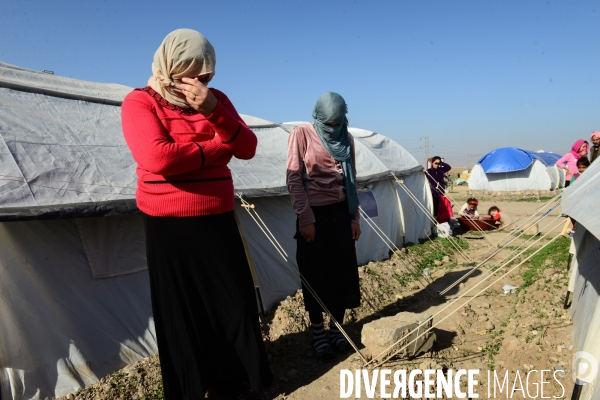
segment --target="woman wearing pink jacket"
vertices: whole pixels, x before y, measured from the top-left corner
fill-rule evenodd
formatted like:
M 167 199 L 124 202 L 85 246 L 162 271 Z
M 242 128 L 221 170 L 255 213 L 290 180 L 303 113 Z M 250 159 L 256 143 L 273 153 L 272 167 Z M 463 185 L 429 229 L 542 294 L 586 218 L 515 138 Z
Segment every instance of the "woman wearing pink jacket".
M 558 160 L 557 159 L 556 165 L 560 168 L 564 168 L 566 171 L 565 183 L 565 187 L 569 186 L 572 175 L 578 172 L 577 164 L 577 160 L 583 157 L 587 156 L 587 154 L 589 143 L 582 139 L 578 139 L 573 145 L 570 152 L 566 154 Z

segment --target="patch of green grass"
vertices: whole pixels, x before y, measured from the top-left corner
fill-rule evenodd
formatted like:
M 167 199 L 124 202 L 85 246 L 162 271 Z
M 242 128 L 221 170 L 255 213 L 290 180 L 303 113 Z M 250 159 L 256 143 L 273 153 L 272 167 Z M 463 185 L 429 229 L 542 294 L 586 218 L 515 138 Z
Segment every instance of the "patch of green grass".
M 537 202 L 538 200 L 542 202 L 546 202 L 554 198 L 554 196 L 540 196 L 539 199 L 536 195 L 531 197 L 514 198 L 508 199 L 508 201 L 517 202 Z
M 563 268 L 566 264 L 569 254 L 570 240 L 564 237 L 560 237 L 553 242 L 549 244 L 543 249 L 529 260 L 529 262 L 525 264 L 526 270 L 521 274 L 525 282 L 520 286 L 523 288 L 527 287 L 533 284 L 535 280 L 539 277 L 543 270 L 547 268 Z M 526 254 L 530 254 L 535 250 L 529 250 Z
M 495 356 L 500 351 L 501 343 L 503 339 L 504 330 L 500 329 L 491 333 L 489 342 L 486 345 L 482 352 L 487 355 L 488 360 L 487 362 L 487 366 L 489 370 L 495 370 Z
M 421 240 L 420 244 L 407 246 L 410 253 L 419 260 L 415 266 L 419 275 L 426 268 L 431 268 L 435 266 L 435 261 L 441 261 L 444 256 L 449 256 L 454 255 L 457 251 L 456 247 L 464 251 L 470 247 L 464 239 L 453 237 L 449 239 L 441 238 L 434 238 L 433 240 L 425 239 Z
M 411 280 L 412 282 L 412 278 L 410 274 L 404 273 L 400 273 L 402 274 L 394 274 L 393 276 L 398 282 L 402 287 L 406 287 Z

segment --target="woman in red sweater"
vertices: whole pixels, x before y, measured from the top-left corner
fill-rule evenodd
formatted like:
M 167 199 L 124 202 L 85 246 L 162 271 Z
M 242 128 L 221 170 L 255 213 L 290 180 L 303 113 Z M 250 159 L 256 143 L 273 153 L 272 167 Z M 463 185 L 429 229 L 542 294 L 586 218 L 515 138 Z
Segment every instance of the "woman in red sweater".
M 234 198 L 232 175 L 227 165 L 233 156 L 242 159 L 251 159 L 255 154 L 257 138 L 245 124 L 225 94 L 206 86 L 214 75 L 216 60 L 213 46 L 198 32 L 186 28 L 169 33 L 155 54 L 152 68 L 153 74 L 145 88 L 132 91 L 122 103 L 122 125 L 125 138 L 137 163 L 138 186 L 136 196 L 137 203 L 144 216 L 152 303 L 164 387 L 165 399 L 203 399 L 207 389 L 226 385 L 247 399 L 258 398 L 258 393 L 271 383 L 272 379 L 258 323 L 258 314 L 251 275 L 234 215 Z

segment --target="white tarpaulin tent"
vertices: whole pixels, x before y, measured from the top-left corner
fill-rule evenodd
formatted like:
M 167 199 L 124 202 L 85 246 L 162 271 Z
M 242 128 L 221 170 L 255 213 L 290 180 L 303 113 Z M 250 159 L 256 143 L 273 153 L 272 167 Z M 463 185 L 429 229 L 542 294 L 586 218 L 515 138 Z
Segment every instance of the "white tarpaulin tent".
M 122 136 L 120 120 L 120 102 L 131 89 L 120 85 L 99 84 L 45 74 L 0 63 L 0 276 L 0 399 L 42 399 L 65 395 L 93 383 L 106 374 L 156 352 L 156 348 L 146 267 L 143 225 L 135 203 L 135 164 Z M 357 133 L 358 180 L 365 209 L 399 247 L 405 241 L 416 241 L 431 230 L 423 214 L 406 203 L 396 192 L 390 172 L 396 173 L 426 205 L 430 207 L 430 194 L 420 167 L 414 158 L 393 141 L 373 132 Z M 285 185 L 285 166 L 288 132 L 280 125 L 248 116 L 242 116 L 259 138 L 256 158 L 248 161 L 234 159 L 230 164 L 237 192 L 251 202 L 293 260 L 295 245 L 293 238 L 295 219 Z M 237 210 L 265 310 L 301 286 L 294 265 L 286 264 L 237 201 Z M 360 262 L 387 257 L 387 247 L 363 224 L 363 236 L 357 245 Z
M 564 213 L 577 221 L 574 238 L 575 256 L 571 267 L 573 274 L 570 285 L 573 292 L 572 311 L 571 315 L 573 320 L 573 343 L 577 352 L 586 352 L 595 358 L 596 368 L 600 368 L 600 213 L 600 162 L 595 161 L 574 183 L 565 190 L 561 206 Z M 600 374 L 595 380 L 585 385 L 581 395 L 581 399 L 600 399 Z M 580 374 L 577 378 L 585 378 L 585 374 Z M 584 383 L 584 379 L 578 383 Z
M 495 149 L 483 156 L 472 169 L 468 182 L 470 190 L 501 191 L 513 191 L 534 190 L 538 191 L 553 190 L 564 186 L 564 172 L 550 162 L 554 154 L 545 152 L 532 152 L 513 147 Z

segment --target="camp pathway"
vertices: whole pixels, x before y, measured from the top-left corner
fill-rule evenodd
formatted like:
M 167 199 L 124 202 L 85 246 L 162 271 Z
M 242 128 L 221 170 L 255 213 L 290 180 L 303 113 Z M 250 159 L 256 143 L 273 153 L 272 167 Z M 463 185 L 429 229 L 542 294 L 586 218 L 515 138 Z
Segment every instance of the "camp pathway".
M 562 309 L 562 299 L 568 278 L 566 272 L 547 261 L 548 268 L 544 270 L 541 282 L 549 282 L 536 287 L 532 286 L 518 294 L 501 295 L 503 284 L 522 285 L 521 268 L 494 285 L 481 296 L 474 298 L 466 296 L 472 302 L 435 327 L 438 339 L 433 351 L 411 360 L 394 360 L 382 366 L 390 370 L 407 369 L 480 369 L 480 398 L 487 398 L 487 372 L 490 367 L 503 376 L 507 370 L 512 377 L 518 370 L 523 378 L 531 370 L 547 370 L 564 369 L 566 373 L 558 373 L 567 395 L 573 389 L 569 371 L 572 356 L 571 335 L 571 324 L 568 318 L 568 312 Z M 354 353 L 332 365 L 321 365 L 313 359 L 307 358 L 296 364 L 290 363 L 275 371 L 277 381 L 274 388 L 269 389 L 270 399 L 301 399 L 314 398 L 335 399 L 340 398 L 340 370 L 345 369 L 352 371 L 361 368 L 360 358 Z M 401 310 L 434 314 L 447 305 L 457 294 L 450 295 L 444 304 L 425 297 L 423 290 L 415 289 L 403 298 L 416 300 Z M 432 275 L 438 286 L 443 286 L 448 283 L 444 276 L 454 272 L 461 273 L 467 269 L 447 271 L 441 268 Z M 546 386 L 545 395 L 560 395 L 562 390 L 557 383 Z M 485 250 L 481 240 L 472 245 L 473 254 Z M 434 323 L 450 313 L 446 310 L 434 318 Z M 479 275 L 465 282 L 468 287 L 480 279 Z M 504 250 L 497 257 L 505 257 L 511 250 Z M 306 382 L 307 377 L 317 375 L 312 381 Z M 512 398 L 519 398 L 520 391 Z M 379 398 L 378 387 L 375 398 Z

